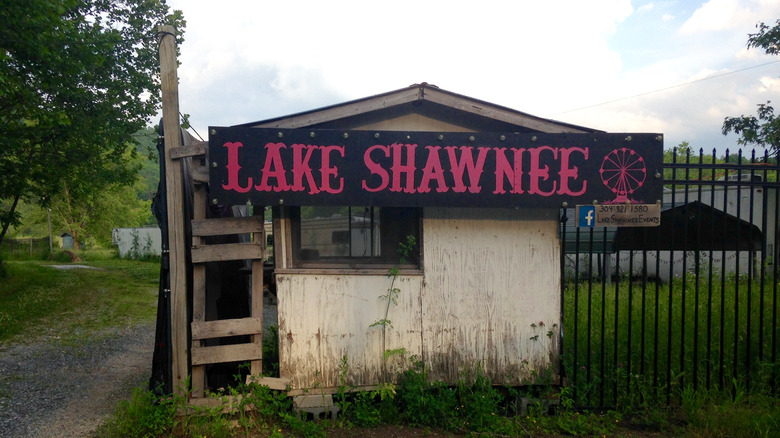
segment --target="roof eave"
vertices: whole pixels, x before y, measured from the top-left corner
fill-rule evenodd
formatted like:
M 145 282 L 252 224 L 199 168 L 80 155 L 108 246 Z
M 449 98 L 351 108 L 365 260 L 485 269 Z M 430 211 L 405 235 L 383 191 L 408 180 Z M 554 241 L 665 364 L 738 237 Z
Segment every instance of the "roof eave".
M 603 132 L 598 130 L 542 118 L 508 108 L 440 89 L 427 83 L 423 83 L 396 90 L 334 105 L 276 118 L 242 124 L 238 126 L 265 128 L 284 128 L 293 129 L 311 126 L 360 115 L 417 101 L 428 101 L 478 116 L 520 126 L 532 130 L 545 133 L 586 133 Z

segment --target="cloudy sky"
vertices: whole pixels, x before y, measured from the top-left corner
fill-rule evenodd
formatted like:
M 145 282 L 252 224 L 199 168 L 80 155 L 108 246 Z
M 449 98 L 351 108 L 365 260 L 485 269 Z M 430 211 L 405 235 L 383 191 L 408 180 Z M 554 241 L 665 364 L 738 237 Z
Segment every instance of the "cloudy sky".
M 190 114 L 193 127 L 205 138 L 208 126 L 224 126 L 272 118 L 398 89 L 425 81 L 443 89 L 539 116 L 612 132 L 664 132 L 667 149 L 685 141 L 706 151 L 736 147 L 736 136 L 720 134 L 724 117 L 755 113 L 757 104 L 770 100 L 780 107 L 780 58 L 746 47 L 748 34 L 755 32 L 758 21 L 773 25 L 780 17 L 780 0 L 661 0 L 437 1 L 416 0 L 362 1 L 168 0 L 172 8 L 182 10 L 187 23 L 179 66 L 181 112 Z

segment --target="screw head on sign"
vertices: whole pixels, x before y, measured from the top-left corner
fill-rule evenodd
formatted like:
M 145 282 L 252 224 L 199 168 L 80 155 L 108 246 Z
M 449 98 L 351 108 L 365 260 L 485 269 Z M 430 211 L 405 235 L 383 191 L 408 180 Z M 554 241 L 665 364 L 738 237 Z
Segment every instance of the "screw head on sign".
M 216 135 L 216 131 L 215 129 L 211 129 L 210 133 L 212 134 L 210 135 Z
M 655 139 L 659 142 L 663 141 L 663 136 L 661 135 L 657 135 Z
M 566 208 L 568 207 L 568 203 L 564 201 L 562 204 L 562 208 Z
M 504 135 L 500 135 L 500 138 L 499 136 L 500 141 L 504 141 L 506 140 L 506 136 Z
M 279 137 L 277 138 L 281 138 L 285 135 L 281 132 L 278 132 L 277 136 Z
M 380 138 L 380 134 L 379 133 L 375 133 L 374 136 L 376 139 Z
M 349 134 L 345 132 L 343 135 L 343 139 L 344 137 L 345 139 L 349 137 Z
M 536 137 L 535 135 L 531 137 L 531 141 L 534 142 L 538 141 L 537 140 L 537 135 Z
M 218 204 L 218 200 L 215 198 L 213 198 L 211 202 L 212 202 L 213 205 L 217 205 Z
M 630 135 L 626 137 L 625 140 L 626 142 L 630 142 L 632 141 L 632 137 Z
M 212 169 L 213 168 L 217 168 L 218 167 L 218 163 L 215 161 L 214 160 L 211 164 Z

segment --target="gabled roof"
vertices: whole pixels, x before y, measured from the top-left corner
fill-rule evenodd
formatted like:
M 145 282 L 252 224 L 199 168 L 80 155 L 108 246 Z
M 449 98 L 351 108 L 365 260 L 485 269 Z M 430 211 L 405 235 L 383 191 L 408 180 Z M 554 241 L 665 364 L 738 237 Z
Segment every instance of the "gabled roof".
M 401 89 L 356 100 L 277 118 L 242 124 L 238 126 L 272 128 L 300 128 L 304 127 L 324 129 L 355 129 L 382 121 L 407 116 L 412 114 L 454 125 L 473 131 L 482 131 L 560 133 L 593 133 L 602 131 L 542 118 L 508 108 L 440 89 L 436 86 L 424 82 Z

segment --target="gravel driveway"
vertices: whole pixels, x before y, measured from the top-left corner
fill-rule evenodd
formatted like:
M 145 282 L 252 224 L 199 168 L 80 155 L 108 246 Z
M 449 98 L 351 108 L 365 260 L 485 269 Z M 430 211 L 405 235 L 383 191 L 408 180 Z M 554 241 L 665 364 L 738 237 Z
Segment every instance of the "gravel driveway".
M 116 329 L 94 341 L 90 341 L 78 346 L 59 345 L 58 341 L 20 345 L 0 346 L 0 437 L 50 437 L 55 436 L 80 437 L 91 436 L 99 425 L 114 411 L 117 401 L 129 398 L 133 387 L 146 386 L 151 371 L 154 331 L 154 324 L 146 324 L 124 329 Z

